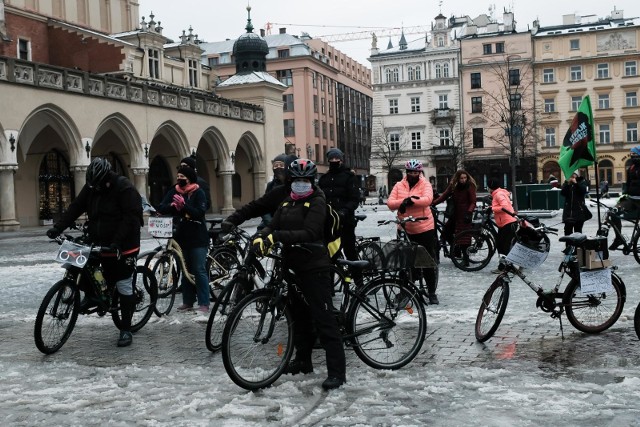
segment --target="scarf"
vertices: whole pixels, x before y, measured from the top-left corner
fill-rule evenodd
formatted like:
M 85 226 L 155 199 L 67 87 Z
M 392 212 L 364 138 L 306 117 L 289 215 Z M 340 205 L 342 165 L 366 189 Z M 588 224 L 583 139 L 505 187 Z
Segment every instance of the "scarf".
M 291 199 L 295 201 L 303 199 L 311 195 L 314 191 L 313 186 L 310 191 L 304 194 L 299 195 L 291 191 L 290 194 Z
M 188 198 L 192 193 L 198 189 L 199 189 L 199 185 L 196 183 L 192 183 L 185 186 L 186 187 L 181 187 L 176 184 L 175 187 L 176 192 L 182 195 L 187 195 Z

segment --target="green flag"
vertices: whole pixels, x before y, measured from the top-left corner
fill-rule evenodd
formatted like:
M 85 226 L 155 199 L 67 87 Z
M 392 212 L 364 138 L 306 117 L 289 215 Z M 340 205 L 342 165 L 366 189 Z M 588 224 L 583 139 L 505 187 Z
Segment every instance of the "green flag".
M 586 96 L 582 101 L 569 129 L 564 137 L 563 144 L 561 148 L 558 162 L 567 179 L 578 168 L 591 165 L 595 163 L 596 155 L 596 150 L 594 138 L 594 130 L 593 116 L 589 96 Z

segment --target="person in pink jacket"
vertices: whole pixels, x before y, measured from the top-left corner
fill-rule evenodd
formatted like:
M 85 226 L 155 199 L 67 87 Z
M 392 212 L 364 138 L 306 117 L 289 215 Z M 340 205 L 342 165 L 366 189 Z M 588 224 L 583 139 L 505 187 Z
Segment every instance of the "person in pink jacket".
M 436 235 L 434 221 L 430 208 L 433 198 L 433 188 L 423 174 L 423 165 L 419 160 L 411 159 L 405 163 L 406 173 L 405 178 L 395 184 L 387 201 L 387 205 L 391 211 L 398 211 L 397 216 L 401 219 L 409 216 L 416 217 L 428 217 L 426 220 L 406 223 L 405 229 L 410 240 L 423 246 L 434 260 L 436 259 Z M 440 304 L 436 293 L 436 274 L 434 269 L 424 269 L 423 271 L 427 287 L 429 304 Z
M 511 212 L 516 213 L 510 199 L 510 193 L 508 190 L 501 188 L 498 180 L 494 178 L 490 178 L 487 185 L 491 192 L 492 200 L 492 210 L 494 215 L 494 219 L 498 228 L 496 243 L 496 248 L 499 255 L 507 255 L 511 247 L 516 234 L 516 218 L 503 211 L 503 208 Z M 491 272 L 498 275 L 502 270 L 499 264 L 497 269 Z

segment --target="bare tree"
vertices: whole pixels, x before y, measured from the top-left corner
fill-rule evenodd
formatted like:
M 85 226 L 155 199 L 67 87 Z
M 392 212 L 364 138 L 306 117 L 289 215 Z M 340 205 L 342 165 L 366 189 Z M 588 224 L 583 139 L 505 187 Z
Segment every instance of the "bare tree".
M 403 151 L 407 151 L 408 143 L 405 129 L 397 130 L 394 128 L 389 128 L 385 127 L 384 120 L 379 117 L 378 125 L 372 135 L 371 150 L 371 161 L 381 164 L 382 168 L 388 175 L 392 168 L 403 155 Z

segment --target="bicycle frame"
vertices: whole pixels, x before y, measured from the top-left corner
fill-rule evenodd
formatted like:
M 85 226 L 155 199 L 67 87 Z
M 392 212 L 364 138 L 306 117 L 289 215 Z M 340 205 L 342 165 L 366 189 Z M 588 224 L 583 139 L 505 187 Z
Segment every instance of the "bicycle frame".
M 634 242 L 637 242 L 640 237 L 640 219 L 627 219 L 617 215 L 619 209 L 609 207 L 598 201 L 592 201 L 592 202 L 604 207 L 606 211 L 604 220 L 600 228 L 597 233 L 598 236 L 608 237 L 609 231 L 612 228 L 616 237 L 624 242 L 624 246 L 622 251 L 624 255 L 629 255 L 633 249 Z M 631 236 L 627 239 L 622 233 L 622 230 L 615 225 L 611 219 L 614 215 L 623 220 L 633 224 L 633 228 Z

